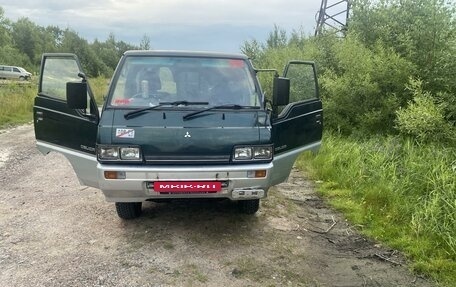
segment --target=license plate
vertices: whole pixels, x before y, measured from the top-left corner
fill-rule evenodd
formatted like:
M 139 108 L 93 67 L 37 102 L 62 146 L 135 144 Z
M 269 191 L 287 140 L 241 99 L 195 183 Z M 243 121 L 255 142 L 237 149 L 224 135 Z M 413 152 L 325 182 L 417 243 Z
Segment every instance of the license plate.
M 154 182 L 153 187 L 155 192 L 208 192 L 221 191 L 222 187 L 221 182 L 211 181 L 212 182 L 205 181 L 197 182 L 193 181 L 189 182 L 180 182 L 182 181 L 177 182 L 173 181 L 174 182 L 166 181 L 168 182 L 162 181 L 164 182 Z

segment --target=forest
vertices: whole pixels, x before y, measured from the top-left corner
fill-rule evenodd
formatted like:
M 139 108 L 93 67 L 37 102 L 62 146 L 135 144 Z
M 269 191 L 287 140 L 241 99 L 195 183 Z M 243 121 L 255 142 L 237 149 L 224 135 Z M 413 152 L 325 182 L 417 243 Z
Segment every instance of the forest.
M 313 60 L 318 66 L 320 92 L 324 109 L 324 130 L 323 146 L 318 154 L 304 154 L 296 166 L 308 171 L 317 183 L 319 191 L 326 198 L 366 235 L 404 253 L 410 261 L 414 271 L 432 278 L 444 285 L 451 286 L 456 282 L 456 40 L 455 1 L 436 0 L 353 0 L 347 30 L 341 34 L 329 29 L 319 36 L 308 35 L 299 28 L 289 32 L 275 25 L 265 42 L 253 39 L 240 44 L 240 50 L 251 58 L 256 68 L 275 68 L 281 71 L 288 60 Z M 110 76 L 124 50 L 132 49 L 149 49 L 151 45 L 146 35 L 138 48 L 117 39 L 112 33 L 104 42 L 96 40 L 91 43 L 80 37 L 76 31 L 51 26 L 42 28 L 24 17 L 14 22 L 4 17 L 4 13 L 0 6 L 0 63 L 19 65 L 37 73 L 42 52 L 72 52 L 78 55 L 93 84 Z M 24 116 L 7 114 L 6 109 L 0 112 L 0 123 L 30 120 L 34 91 L 20 103 L 15 104 Z M 17 93 L 25 94 L 22 87 L 0 87 L 0 97 Z M 270 95 L 271 78 L 261 78 L 263 89 Z
M 136 46 L 117 39 L 113 33 L 109 34 L 104 42 L 96 39 L 91 43 L 85 39 L 79 36 L 77 32 L 69 28 L 62 29 L 62 28 L 55 26 L 42 27 L 32 22 L 27 18 L 21 18 L 14 22 L 5 17 L 3 8 L 0 5 L 0 63 L 6 65 L 21 66 L 32 72 L 37 73 L 39 68 L 42 53 L 61 52 L 69 52 L 77 54 L 83 65 L 85 72 L 91 77 L 103 76 L 109 78 L 112 74 L 123 52 L 127 50 L 138 49 L 150 49 L 150 41 L 147 35 L 144 35 L 139 46 Z M 100 35 L 104 37 L 107 35 Z

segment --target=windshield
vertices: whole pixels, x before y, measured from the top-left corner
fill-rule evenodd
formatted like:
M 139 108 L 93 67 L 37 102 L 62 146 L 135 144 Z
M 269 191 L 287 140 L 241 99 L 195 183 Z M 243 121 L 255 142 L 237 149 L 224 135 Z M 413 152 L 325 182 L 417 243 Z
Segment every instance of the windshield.
M 129 56 L 125 60 L 118 74 L 113 83 L 113 93 L 108 103 L 113 107 L 148 107 L 157 105 L 163 102 L 185 101 L 192 102 L 201 102 L 204 107 L 229 104 L 245 106 L 260 106 L 260 102 L 251 71 L 246 61 L 242 59 L 230 59 L 186 57 Z

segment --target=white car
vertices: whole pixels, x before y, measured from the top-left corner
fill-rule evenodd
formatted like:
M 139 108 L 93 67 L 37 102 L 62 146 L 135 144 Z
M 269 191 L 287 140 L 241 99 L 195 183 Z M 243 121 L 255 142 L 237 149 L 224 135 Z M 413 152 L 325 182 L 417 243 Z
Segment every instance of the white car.
M 30 80 L 32 75 L 32 74 L 21 67 L 13 66 L 0 65 L 0 79 L 12 79 L 24 81 L 25 80 Z

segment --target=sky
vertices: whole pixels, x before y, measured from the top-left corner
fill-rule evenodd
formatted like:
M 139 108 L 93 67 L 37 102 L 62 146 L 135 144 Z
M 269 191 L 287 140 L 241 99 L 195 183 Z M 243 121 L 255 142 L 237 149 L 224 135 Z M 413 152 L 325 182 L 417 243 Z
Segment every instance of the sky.
M 122 0 L 92 0 L 88 1 L 66 0 L 0 0 L 0 5 L 4 11 L 4 16 L 13 21 L 25 16 L 36 24 L 45 27 L 49 25 L 57 26 L 63 29 L 70 28 L 89 41 L 96 39 L 104 41 L 111 32 L 119 42 L 121 40 L 138 46 L 145 34 L 150 40 L 150 44 L 152 49 L 197 50 L 229 52 L 237 52 L 244 41 L 255 39 L 263 43 L 276 24 L 290 33 L 293 29 L 302 31 L 306 34 L 313 34 L 316 24 L 315 16 L 321 5 L 321 0 Z

